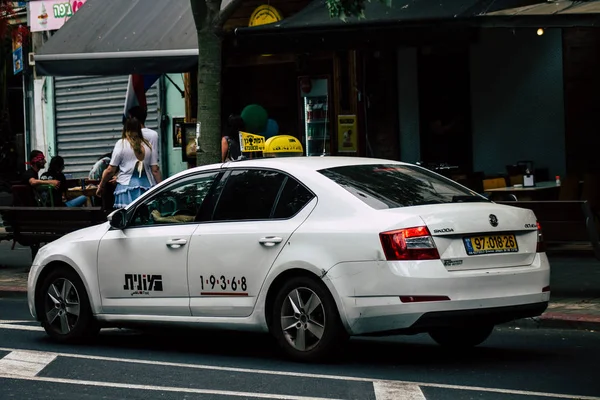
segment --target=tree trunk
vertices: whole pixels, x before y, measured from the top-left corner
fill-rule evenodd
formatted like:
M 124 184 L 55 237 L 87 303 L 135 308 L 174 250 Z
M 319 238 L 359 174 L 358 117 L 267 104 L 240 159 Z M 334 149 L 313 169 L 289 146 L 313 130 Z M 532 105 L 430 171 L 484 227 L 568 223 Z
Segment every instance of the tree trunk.
M 199 53 L 198 74 L 198 121 L 200 125 L 200 134 L 198 142 L 197 159 L 197 165 L 203 165 L 221 162 L 221 150 L 220 146 L 221 140 L 221 52 L 221 39 L 212 29 L 206 29 L 198 32 Z

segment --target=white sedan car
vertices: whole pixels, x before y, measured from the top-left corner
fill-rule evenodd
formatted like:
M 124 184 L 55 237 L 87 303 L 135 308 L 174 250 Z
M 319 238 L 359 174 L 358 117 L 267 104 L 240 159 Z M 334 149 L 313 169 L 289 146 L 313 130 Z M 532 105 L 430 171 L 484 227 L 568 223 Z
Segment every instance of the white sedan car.
M 39 249 L 28 279 L 29 308 L 51 337 L 65 342 L 96 334 L 101 327 L 155 324 L 186 324 L 191 326 L 270 332 L 289 355 L 300 360 L 316 360 L 337 347 L 347 336 L 428 333 L 438 344 L 453 346 L 476 346 L 485 340 L 497 324 L 542 314 L 548 303 L 550 270 L 539 225 L 533 211 L 494 204 L 459 184 L 415 165 L 386 160 L 338 157 L 307 157 L 251 160 L 199 167 L 181 172 L 153 188 L 125 209 L 112 212 L 109 222 L 71 233 Z

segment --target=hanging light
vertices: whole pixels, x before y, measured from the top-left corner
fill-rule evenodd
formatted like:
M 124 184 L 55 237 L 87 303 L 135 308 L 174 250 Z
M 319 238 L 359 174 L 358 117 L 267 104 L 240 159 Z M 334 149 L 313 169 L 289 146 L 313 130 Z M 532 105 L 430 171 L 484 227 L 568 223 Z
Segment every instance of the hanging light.
M 538 28 L 537 33 L 538 36 L 542 36 L 544 33 L 544 29 L 542 28 Z

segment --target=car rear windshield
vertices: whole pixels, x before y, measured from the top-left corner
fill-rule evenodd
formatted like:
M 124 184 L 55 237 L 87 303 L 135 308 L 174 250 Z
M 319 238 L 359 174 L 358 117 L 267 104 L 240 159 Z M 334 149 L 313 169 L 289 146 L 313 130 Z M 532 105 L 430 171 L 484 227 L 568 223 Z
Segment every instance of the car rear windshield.
M 377 165 L 357 165 L 338 167 L 320 170 L 318 171 L 341 186 L 368 205 L 376 209 L 396 208 L 432 204 L 438 204 L 458 202 L 486 201 L 486 199 L 448 179 L 433 173 L 423 168 L 409 165 L 381 164 Z

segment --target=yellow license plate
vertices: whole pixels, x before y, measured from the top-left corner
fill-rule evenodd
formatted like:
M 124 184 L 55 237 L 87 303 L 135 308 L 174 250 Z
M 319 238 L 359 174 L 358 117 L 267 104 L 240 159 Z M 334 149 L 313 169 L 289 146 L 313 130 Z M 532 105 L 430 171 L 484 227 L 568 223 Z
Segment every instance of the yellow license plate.
M 518 245 L 515 236 L 511 234 L 509 235 L 476 236 L 464 238 L 465 247 L 468 255 L 475 255 L 486 254 L 503 253 L 518 252 Z

